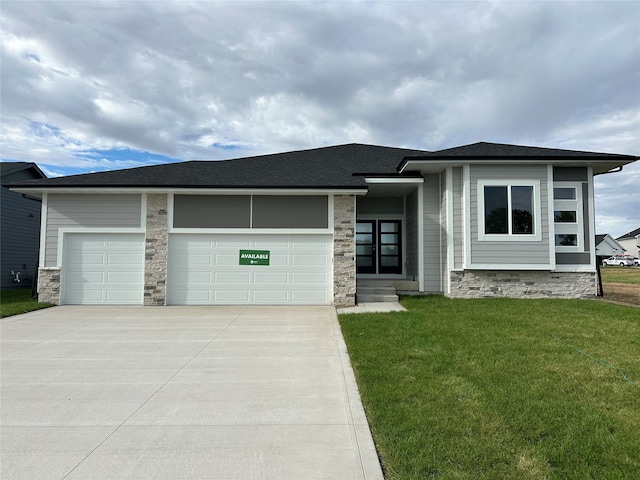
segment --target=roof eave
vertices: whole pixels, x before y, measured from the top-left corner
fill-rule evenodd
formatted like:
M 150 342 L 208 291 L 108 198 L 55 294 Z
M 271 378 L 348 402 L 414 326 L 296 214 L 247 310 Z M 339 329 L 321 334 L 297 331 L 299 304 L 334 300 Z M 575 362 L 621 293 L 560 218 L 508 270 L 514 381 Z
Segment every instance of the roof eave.
M 272 194 L 276 192 L 285 195 L 301 194 L 310 195 L 328 194 L 337 195 L 365 195 L 368 189 L 367 185 L 359 186 L 333 186 L 321 187 L 317 186 L 303 187 L 238 186 L 209 187 L 204 186 L 85 186 L 62 185 L 58 186 L 44 186 L 40 187 L 15 185 L 9 189 L 21 193 L 39 196 L 43 194 L 63 194 L 67 193 L 82 194 L 105 194 L 150 193 L 211 194 L 227 195 L 232 194 Z
M 409 157 L 404 159 L 398 166 L 398 171 L 400 174 L 411 171 L 422 170 L 427 166 L 429 170 L 438 169 L 442 169 L 453 166 L 461 166 L 467 164 L 503 164 L 520 165 L 549 164 L 569 166 L 590 166 L 594 168 L 594 173 L 605 173 L 612 169 L 626 165 L 634 162 L 640 158 L 621 154 L 618 158 L 600 158 L 575 156 L 563 158 L 543 157 L 525 157 L 521 156 L 485 157 Z

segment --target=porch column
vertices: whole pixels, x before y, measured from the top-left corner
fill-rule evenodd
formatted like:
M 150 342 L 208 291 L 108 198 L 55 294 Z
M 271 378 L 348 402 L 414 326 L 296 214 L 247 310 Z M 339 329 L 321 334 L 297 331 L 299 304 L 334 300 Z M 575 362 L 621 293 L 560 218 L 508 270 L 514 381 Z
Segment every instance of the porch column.
M 335 195 L 334 202 L 333 276 L 334 306 L 355 306 L 356 282 L 355 243 L 355 195 Z
M 145 264 L 144 305 L 166 305 L 167 253 L 168 234 L 167 227 L 167 208 L 168 194 L 147 194 L 146 225 Z

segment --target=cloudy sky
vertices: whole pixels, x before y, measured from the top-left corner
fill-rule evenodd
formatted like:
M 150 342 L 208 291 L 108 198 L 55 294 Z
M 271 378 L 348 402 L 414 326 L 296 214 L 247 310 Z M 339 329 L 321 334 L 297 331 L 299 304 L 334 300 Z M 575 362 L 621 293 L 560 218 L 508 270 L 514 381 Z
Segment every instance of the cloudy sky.
M 189 2 L 153 1 L 15 2 L 1 1 L 1 160 L 35 162 L 50 176 L 63 175 L 193 159 L 222 159 L 354 142 L 432 150 L 485 141 L 640 155 L 640 1 L 380 2 L 364 1 L 298 2 Z M 620 173 L 596 177 L 597 231 L 618 236 L 640 226 L 640 161 Z

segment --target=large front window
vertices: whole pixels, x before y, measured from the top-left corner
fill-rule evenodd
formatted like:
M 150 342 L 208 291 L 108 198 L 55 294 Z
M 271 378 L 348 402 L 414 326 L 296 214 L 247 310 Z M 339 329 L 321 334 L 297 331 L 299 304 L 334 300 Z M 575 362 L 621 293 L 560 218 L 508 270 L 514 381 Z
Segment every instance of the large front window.
M 538 211 L 539 184 L 535 182 L 523 181 L 504 182 L 478 181 L 479 211 L 479 237 L 484 240 L 536 240 L 540 238 Z
M 485 234 L 499 234 L 530 235 L 534 234 L 534 228 L 533 217 L 534 213 L 533 204 L 533 186 L 484 186 L 485 210 Z

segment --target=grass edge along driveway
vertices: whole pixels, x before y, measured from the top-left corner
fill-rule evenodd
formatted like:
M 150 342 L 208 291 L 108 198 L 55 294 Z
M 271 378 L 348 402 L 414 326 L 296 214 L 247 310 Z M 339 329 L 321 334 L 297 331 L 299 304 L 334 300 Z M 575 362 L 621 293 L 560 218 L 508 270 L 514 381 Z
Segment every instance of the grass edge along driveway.
M 17 288 L 15 289 L 4 289 L 0 290 L 0 318 L 11 316 L 53 306 L 53 304 L 47 303 L 39 303 L 37 299 L 31 298 L 31 288 Z
M 640 309 L 586 300 L 535 300 L 501 299 L 456 300 L 433 296 L 401 299 L 408 312 L 340 315 L 340 322 L 387 480 L 440 478 L 581 479 L 640 479 Z

